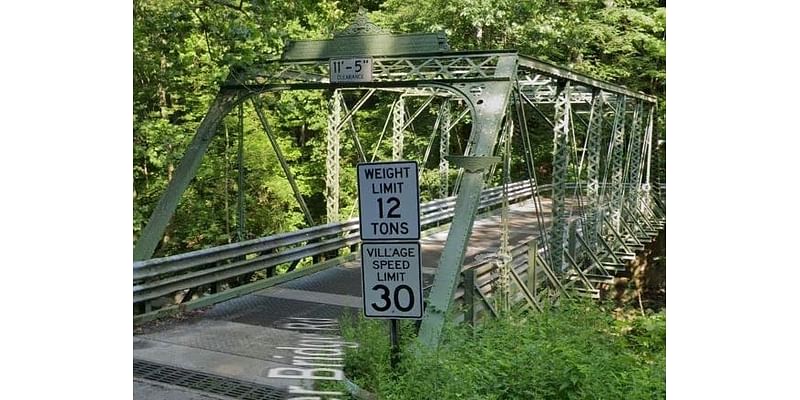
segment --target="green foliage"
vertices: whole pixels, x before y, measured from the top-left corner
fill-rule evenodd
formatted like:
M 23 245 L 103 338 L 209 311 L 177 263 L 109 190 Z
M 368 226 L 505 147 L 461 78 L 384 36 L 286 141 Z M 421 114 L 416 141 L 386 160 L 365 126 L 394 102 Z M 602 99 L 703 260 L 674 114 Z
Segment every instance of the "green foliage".
M 305 0 L 276 2 L 233 2 L 202 0 L 135 0 L 133 35 L 133 234 L 135 242 L 172 176 L 222 82 L 233 66 L 254 65 L 280 54 L 287 39 L 324 39 L 347 24 L 359 5 L 367 8 L 375 22 L 396 33 L 445 30 L 453 50 L 514 48 L 525 54 L 655 95 L 661 98 L 656 132 L 665 132 L 664 122 L 666 10 L 653 0 L 526 1 L 498 0 L 430 0 L 423 2 L 396 0 L 349 2 Z M 236 113 L 229 115 L 209 147 L 196 177 L 183 196 L 156 256 L 173 254 L 237 240 L 239 229 L 247 239 L 305 226 L 304 217 L 258 119 L 248 101 L 244 114 L 244 162 L 240 169 L 237 160 L 239 122 Z M 327 102 L 330 92 L 299 91 L 264 94 L 262 98 L 265 114 L 316 222 L 325 222 L 325 197 Z M 368 158 L 377 147 L 377 161 L 391 158 L 391 128 L 378 143 L 396 94 L 380 92 L 374 94 L 353 120 Z M 541 115 L 530 112 L 526 117 L 532 129 L 532 153 L 539 183 L 551 181 L 552 130 Z M 355 167 L 358 160 L 351 131 L 342 131 L 341 219 L 353 216 L 356 197 Z M 439 109 L 436 101 L 406 129 L 405 156 L 422 162 Z M 421 198 L 428 200 L 438 194 L 438 139 L 434 142 L 422 180 Z M 468 117 L 451 132 L 451 154 L 463 154 L 471 129 Z M 514 181 L 528 177 L 520 135 L 516 135 L 511 173 Z M 345 101 L 351 108 L 366 91 L 345 93 Z M 245 220 L 239 222 L 236 210 L 240 192 L 244 198 Z M 406 98 L 408 112 L 413 113 L 425 98 Z M 541 112 L 552 119 L 552 107 L 541 106 Z M 237 177 L 242 171 L 244 185 L 238 188 Z M 492 178 L 499 183 L 500 169 Z M 450 189 L 456 178 L 450 176 Z
M 434 353 L 414 346 L 412 324 L 404 324 L 401 362 L 396 372 L 390 369 L 387 324 L 383 321 L 361 319 L 343 323 L 343 334 L 347 339 L 360 342 L 360 348 L 349 350 L 346 356 L 346 375 L 361 387 L 376 393 L 383 399 L 602 399 L 620 398 L 631 399 L 652 399 L 665 398 L 665 346 L 666 316 L 660 314 L 620 321 L 593 303 L 577 302 L 561 304 L 558 308 L 542 313 L 489 321 L 474 329 L 467 326 L 448 326 L 440 349 Z

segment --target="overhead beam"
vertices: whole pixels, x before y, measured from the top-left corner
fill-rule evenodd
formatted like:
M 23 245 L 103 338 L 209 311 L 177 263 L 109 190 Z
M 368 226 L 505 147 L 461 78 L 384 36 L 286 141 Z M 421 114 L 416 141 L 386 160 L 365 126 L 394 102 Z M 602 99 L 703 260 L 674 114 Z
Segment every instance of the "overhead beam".
M 543 74 L 580 83 L 588 86 L 598 88 L 608 92 L 623 95 L 651 103 L 657 103 L 656 97 L 633 91 L 622 86 L 617 85 L 592 78 L 567 69 L 543 62 L 524 55 L 519 55 L 519 62 L 521 67 L 525 68 L 529 68 Z

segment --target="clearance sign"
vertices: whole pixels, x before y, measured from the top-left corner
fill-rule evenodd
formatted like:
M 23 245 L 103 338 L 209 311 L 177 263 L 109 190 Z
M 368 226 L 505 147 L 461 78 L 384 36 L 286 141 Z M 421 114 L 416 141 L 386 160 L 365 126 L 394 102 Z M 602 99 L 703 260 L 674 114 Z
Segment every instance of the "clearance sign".
M 422 286 L 420 233 L 418 163 L 411 161 L 363 163 L 357 166 L 360 219 L 362 274 L 362 290 L 365 316 L 375 318 L 412 318 L 417 319 L 422 317 Z

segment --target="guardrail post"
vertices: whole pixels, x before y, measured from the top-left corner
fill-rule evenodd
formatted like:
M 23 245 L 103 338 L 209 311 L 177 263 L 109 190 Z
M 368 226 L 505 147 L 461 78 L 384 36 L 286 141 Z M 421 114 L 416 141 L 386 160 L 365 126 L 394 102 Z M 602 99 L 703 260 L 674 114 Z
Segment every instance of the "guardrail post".
M 538 245 L 536 239 L 533 239 L 528 242 L 528 262 L 527 279 L 528 289 L 535 298 L 536 294 L 537 285 L 536 278 L 536 268 L 538 252 Z
M 474 301 L 475 279 L 474 269 L 470 268 L 462 272 L 462 283 L 464 291 L 465 320 L 470 326 L 474 326 L 475 322 L 475 306 Z
M 568 226 L 568 253 L 573 259 L 578 260 L 577 253 L 577 241 L 576 237 L 577 233 L 577 225 L 579 220 L 575 219 L 570 222 Z

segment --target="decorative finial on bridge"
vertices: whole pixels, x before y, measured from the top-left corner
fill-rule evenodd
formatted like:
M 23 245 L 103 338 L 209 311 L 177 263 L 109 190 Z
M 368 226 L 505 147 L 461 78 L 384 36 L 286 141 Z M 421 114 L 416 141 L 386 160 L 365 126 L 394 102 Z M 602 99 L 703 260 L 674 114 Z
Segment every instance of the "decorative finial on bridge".
M 353 22 L 346 28 L 342 31 L 333 35 L 336 36 L 349 36 L 371 34 L 389 34 L 390 32 L 384 30 L 372 22 L 367 15 L 367 11 L 364 7 L 359 7 L 358 13 Z

